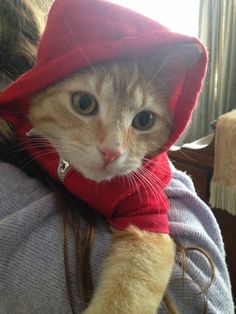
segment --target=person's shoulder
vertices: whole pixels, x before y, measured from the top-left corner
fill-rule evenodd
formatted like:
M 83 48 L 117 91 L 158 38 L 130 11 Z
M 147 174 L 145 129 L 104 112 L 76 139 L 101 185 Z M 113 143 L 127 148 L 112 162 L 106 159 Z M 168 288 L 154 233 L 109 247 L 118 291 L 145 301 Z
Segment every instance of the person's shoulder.
M 219 244 L 218 249 L 224 252 L 221 233 L 219 226 L 213 213 L 211 208 L 205 203 L 201 199 L 197 194 L 191 179 L 186 173 L 173 169 L 173 177 L 165 192 L 170 201 L 171 207 L 169 211 L 170 225 L 173 234 L 186 236 L 187 243 L 192 241 L 190 240 L 197 240 L 197 235 L 199 236 L 208 238 Z M 190 237 L 190 235 L 195 234 L 195 237 Z
M 5 193 L 12 192 L 23 192 L 24 190 L 30 192 L 28 189 L 31 187 L 32 190 L 32 188 L 36 188 L 41 190 L 45 189 L 39 180 L 36 179 L 31 177 L 25 173 L 23 169 L 20 169 L 15 166 L 11 164 L 6 162 L 0 161 L 0 195 Z
M 18 180 L 24 180 L 24 181 L 28 179 L 28 177 L 24 172 L 24 171 L 11 164 L 0 160 L 0 170 L 1 174 L 0 179 L 0 183 L 6 183 L 11 182 L 13 185 L 17 183 Z
M 1 206 L 0 211 L 0 218 L 5 218 L 6 213 L 10 214 L 28 206 L 33 203 L 38 201 L 42 199 L 47 195 L 53 197 L 50 192 L 38 179 L 32 178 L 26 174 L 23 170 L 18 168 L 12 164 L 0 161 L 0 202 Z
M 170 162 L 170 166 L 172 173 L 172 179 L 170 183 L 167 188 L 167 193 L 173 189 L 175 190 L 178 189 L 183 189 L 185 190 L 193 193 L 196 194 L 193 182 L 189 175 L 187 173 L 180 170 L 176 169 L 174 165 Z
M 201 250 L 205 251 L 210 258 L 214 266 L 215 272 L 215 277 L 208 291 L 208 313 L 233 313 L 233 304 L 229 276 L 225 259 L 225 254 L 224 245 L 219 225 L 211 208 L 200 199 L 194 188 L 191 178 L 185 173 L 172 168 L 172 172 L 173 176 L 171 182 L 165 190 L 170 202 L 169 217 L 170 229 L 170 233 L 177 243 L 184 247 L 190 248 L 186 253 L 186 261 L 187 265 L 185 274 L 186 280 L 185 288 L 179 284 L 180 280 L 183 276 L 182 267 L 176 263 L 168 291 L 170 295 L 179 309 L 185 309 L 185 313 L 201 313 L 204 303 L 199 293 L 199 287 L 208 283 L 211 275 L 211 266 L 208 259 Z M 193 297 L 199 295 L 199 298 L 194 298 L 194 309 L 193 306 Z M 201 283 L 198 287 L 198 277 Z M 186 300 L 182 299 L 183 294 Z M 166 313 L 164 310 L 159 313 Z M 184 294 L 181 291 L 185 289 Z

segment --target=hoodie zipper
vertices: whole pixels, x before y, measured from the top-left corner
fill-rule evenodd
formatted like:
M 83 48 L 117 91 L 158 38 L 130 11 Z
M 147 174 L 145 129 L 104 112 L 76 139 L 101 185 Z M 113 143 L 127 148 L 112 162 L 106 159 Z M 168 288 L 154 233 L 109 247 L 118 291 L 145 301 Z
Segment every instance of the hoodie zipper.
M 57 170 L 57 174 L 61 182 L 64 183 L 64 180 L 67 173 L 70 167 L 70 163 L 69 162 L 65 160 L 60 158 L 60 159 Z
M 63 184 L 64 182 L 64 180 L 67 173 L 70 167 L 70 163 L 67 160 L 63 159 L 60 157 L 57 169 L 57 175 L 59 179 Z M 34 128 L 33 128 L 27 132 L 26 135 L 28 137 L 44 137 L 43 134 L 36 129 Z
M 34 128 L 30 129 L 26 134 L 27 137 L 43 137 L 42 133 L 41 133 L 37 130 Z

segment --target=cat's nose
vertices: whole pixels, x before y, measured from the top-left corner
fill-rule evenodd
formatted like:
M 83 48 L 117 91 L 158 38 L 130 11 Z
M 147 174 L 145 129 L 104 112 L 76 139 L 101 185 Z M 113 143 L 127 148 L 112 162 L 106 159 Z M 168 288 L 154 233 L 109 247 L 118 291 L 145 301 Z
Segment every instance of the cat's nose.
M 99 147 L 99 149 L 102 154 L 104 158 L 105 164 L 108 164 L 112 162 L 116 159 L 123 154 L 121 150 L 117 149 L 111 149 L 107 148 Z

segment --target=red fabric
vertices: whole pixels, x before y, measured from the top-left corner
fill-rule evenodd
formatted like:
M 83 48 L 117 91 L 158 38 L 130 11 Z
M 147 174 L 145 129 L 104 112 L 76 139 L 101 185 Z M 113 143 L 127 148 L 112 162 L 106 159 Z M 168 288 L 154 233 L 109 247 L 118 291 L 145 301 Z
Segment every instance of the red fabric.
M 105 182 L 97 184 L 82 177 L 80 179 L 80 184 L 78 184 L 78 174 L 73 170 L 66 178 L 64 184 L 70 188 L 72 193 L 78 195 L 93 208 L 94 208 L 105 217 L 112 226 L 117 229 L 125 229 L 130 225 L 135 225 L 144 230 L 154 232 L 168 233 L 168 217 L 167 213 L 169 205 L 167 198 L 164 193 L 163 188 L 169 183 L 171 176 L 170 170 L 166 153 L 162 153 L 162 154 L 151 159 L 142 165 L 147 169 L 151 171 L 152 175 L 158 178 L 155 183 L 155 187 L 152 191 L 144 180 L 137 180 L 137 185 L 131 187 L 127 178 L 116 178 L 109 182 Z M 165 172 L 163 172 L 163 168 L 165 168 Z M 91 197 L 91 190 L 93 194 Z
M 37 62 L 36 66 L 10 85 L 0 96 L 0 116 L 13 123 L 20 135 L 24 136 L 31 126 L 25 115 L 28 108 L 28 96 L 52 84 L 74 72 L 90 65 L 105 61 L 126 58 L 139 58 L 153 54 L 161 47 L 166 46 L 174 47 L 179 44 L 197 43 L 201 48 L 202 54 L 187 73 L 181 68 L 181 62 L 176 65 L 176 72 L 169 74 L 178 76 L 178 85 L 174 86 L 169 105 L 174 117 L 174 125 L 169 138 L 163 149 L 164 152 L 173 144 L 183 131 L 190 117 L 198 96 L 206 69 L 207 57 L 205 49 L 197 39 L 173 33 L 155 21 L 127 9 L 105 1 L 91 0 L 56 0 L 53 5 L 48 18 L 46 29 L 39 44 Z M 132 223 L 146 230 L 160 232 L 168 232 L 167 214 L 168 202 L 163 191 L 159 191 L 170 181 L 170 173 L 166 154 L 162 153 L 151 160 L 157 166 L 151 168 L 164 182 L 160 185 L 158 179 L 155 183 L 159 192 L 157 200 L 149 189 L 149 195 L 145 197 L 146 189 L 145 184 L 140 181 L 137 191 L 130 190 L 127 182 L 122 182 L 118 179 L 114 180 L 109 183 L 97 184 L 84 178 L 73 170 L 66 176 L 65 185 L 71 192 L 81 197 L 91 206 L 95 208 L 105 216 L 114 227 L 123 229 Z M 36 157 L 39 162 L 50 174 L 54 179 L 58 180 L 56 172 L 58 161 L 58 157 L 55 152 L 54 158 L 50 158 L 50 165 L 47 159 Z M 39 156 L 34 150 L 29 149 L 32 155 Z M 165 170 L 163 175 L 163 167 L 160 163 L 165 161 Z M 142 195 L 141 201 L 138 194 Z M 162 171 L 158 170 L 161 166 Z
M 77 195 L 92 208 L 96 209 L 96 211 L 104 216 L 112 227 L 122 230 L 127 228 L 130 225 L 138 226 L 140 229 L 152 232 L 169 233 L 168 220 L 168 213 L 169 203 L 163 189 L 169 182 L 171 178 L 171 173 L 166 152 L 147 160 L 142 166 L 152 173 L 152 177 L 151 184 L 156 187 L 151 190 L 145 180 L 136 179 L 136 184 L 132 186 L 127 178 L 114 178 L 113 180 L 100 183 L 87 179 L 71 167 L 64 180 L 64 185 L 72 194 Z M 44 167 L 54 180 L 59 181 L 57 174 L 57 170 L 59 162 L 59 157 L 57 153 L 43 154 L 37 147 L 33 148 L 31 142 L 28 142 L 28 146 L 25 142 L 25 147 L 34 158 Z M 22 136 L 31 128 L 30 124 L 24 124 L 17 130 Z M 47 150 L 52 151 L 50 144 L 44 147 Z

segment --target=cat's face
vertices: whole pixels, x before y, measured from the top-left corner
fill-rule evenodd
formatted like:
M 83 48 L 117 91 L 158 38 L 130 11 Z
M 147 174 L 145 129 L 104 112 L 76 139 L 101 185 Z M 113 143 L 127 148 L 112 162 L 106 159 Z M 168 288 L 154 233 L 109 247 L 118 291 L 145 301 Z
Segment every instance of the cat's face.
M 73 167 L 86 177 L 98 182 L 127 174 L 137 170 L 145 157 L 158 151 L 168 139 L 171 127 L 171 117 L 167 108 L 163 83 L 153 79 L 154 73 L 149 73 L 143 70 L 143 65 L 139 66 L 134 62 L 121 62 L 101 65 L 75 75 L 70 78 L 51 87 L 33 97 L 29 118 L 34 127 L 48 139 L 57 150 L 62 158 L 68 160 Z

